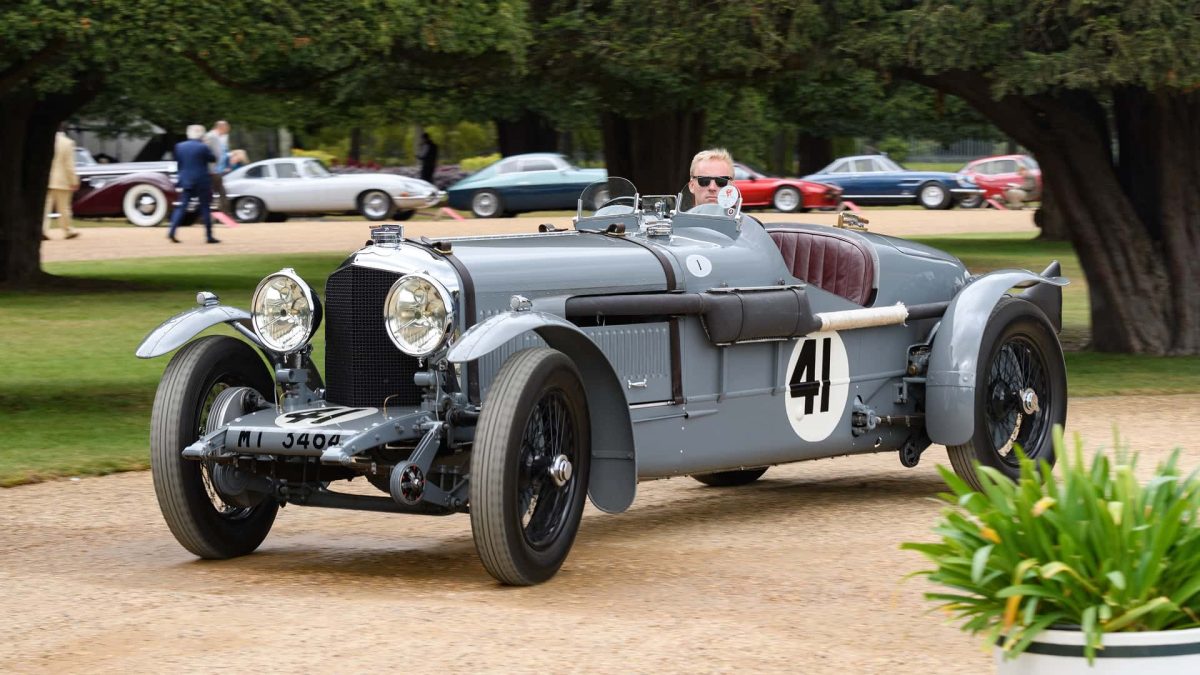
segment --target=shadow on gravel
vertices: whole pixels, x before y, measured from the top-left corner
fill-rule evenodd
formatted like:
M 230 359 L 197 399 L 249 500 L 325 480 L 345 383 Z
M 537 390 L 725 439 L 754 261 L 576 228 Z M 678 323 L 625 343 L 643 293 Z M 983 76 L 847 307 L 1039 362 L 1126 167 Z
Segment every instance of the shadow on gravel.
M 612 582 L 569 573 L 573 566 L 632 564 L 643 574 L 654 575 L 654 558 L 679 554 L 673 538 L 703 539 L 705 531 L 726 536 L 743 528 L 749 537 L 777 523 L 804 528 L 807 519 L 827 525 L 832 520 L 854 516 L 876 520 L 895 510 L 912 507 L 944 490 L 944 484 L 934 475 L 906 473 L 899 467 L 893 472 L 793 480 L 764 479 L 752 485 L 734 488 L 697 487 L 663 497 L 653 496 L 622 515 L 608 515 L 589 512 L 582 525 L 574 550 L 559 578 L 587 586 Z M 259 552 L 243 558 L 220 562 L 198 561 L 184 565 L 183 570 L 205 567 L 205 575 L 259 573 L 281 585 L 328 585 L 348 582 L 397 589 L 396 584 L 442 586 L 449 583 L 455 590 L 496 587 L 479 562 L 469 531 L 469 524 L 465 516 L 446 518 L 445 537 L 430 538 L 426 527 L 417 537 L 405 537 L 406 524 L 413 516 L 396 515 L 390 533 L 348 532 L 315 546 L 303 541 L 279 541 L 273 546 L 270 537 Z M 304 518 L 308 509 L 289 509 L 291 518 Z M 630 557 L 627 544 L 639 544 L 636 556 Z M 696 559 L 697 573 L 701 572 L 705 562 Z

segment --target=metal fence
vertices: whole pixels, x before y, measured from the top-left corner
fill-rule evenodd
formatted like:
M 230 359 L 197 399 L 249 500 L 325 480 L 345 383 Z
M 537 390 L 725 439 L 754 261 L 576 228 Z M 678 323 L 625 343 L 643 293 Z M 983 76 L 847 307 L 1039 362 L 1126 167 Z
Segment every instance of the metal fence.
M 1010 142 L 974 139 L 965 139 L 946 144 L 931 140 L 911 138 L 905 140 L 907 147 L 903 161 L 914 162 L 965 162 L 984 156 L 1025 152 L 1018 146 Z M 856 154 L 864 154 L 888 149 L 873 144 L 866 139 L 855 139 Z

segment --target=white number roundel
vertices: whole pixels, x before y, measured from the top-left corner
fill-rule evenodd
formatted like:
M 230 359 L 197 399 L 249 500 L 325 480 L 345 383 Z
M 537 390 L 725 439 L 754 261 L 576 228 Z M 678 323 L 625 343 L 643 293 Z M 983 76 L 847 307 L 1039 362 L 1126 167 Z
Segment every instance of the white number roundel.
M 788 385 L 785 397 L 785 407 L 789 421 L 796 434 L 806 441 L 815 442 L 828 438 L 842 420 L 849 392 L 849 366 L 845 345 L 836 331 L 809 334 L 796 342 L 788 364 Z

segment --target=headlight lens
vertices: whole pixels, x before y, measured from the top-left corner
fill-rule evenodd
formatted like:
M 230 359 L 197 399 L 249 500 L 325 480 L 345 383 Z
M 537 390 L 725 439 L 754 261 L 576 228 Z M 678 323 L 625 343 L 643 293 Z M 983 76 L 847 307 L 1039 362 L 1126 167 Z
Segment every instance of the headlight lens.
M 425 356 L 434 352 L 444 344 L 452 327 L 453 315 L 450 294 L 443 285 L 432 278 L 422 274 L 410 274 L 399 279 L 392 287 L 385 301 L 385 322 L 388 335 L 399 349 L 410 356 Z
M 294 351 L 306 345 L 321 322 L 321 307 L 319 301 L 308 285 L 290 267 L 284 269 L 263 279 L 257 287 L 252 300 L 252 322 L 254 331 L 267 347 L 277 352 L 286 353 Z

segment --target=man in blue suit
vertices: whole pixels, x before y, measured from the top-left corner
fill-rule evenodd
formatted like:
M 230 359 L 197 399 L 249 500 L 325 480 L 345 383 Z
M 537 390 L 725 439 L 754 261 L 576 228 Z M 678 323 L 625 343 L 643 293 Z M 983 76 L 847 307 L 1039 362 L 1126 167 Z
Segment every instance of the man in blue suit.
M 181 243 L 174 235 L 186 212 L 191 199 L 198 198 L 199 206 L 199 214 L 203 219 L 206 230 L 206 241 L 212 245 L 220 241 L 213 237 L 210 207 L 212 196 L 212 185 L 208 167 L 210 162 L 215 162 L 216 158 L 206 144 L 201 140 L 206 130 L 202 125 L 189 125 L 186 132 L 188 140 L 177 143 L 174 148 L 174 156 L 177 163 L 177 179 L 180 190 L 179 203 L 172 215 L 168 237 L 172 242 Z

